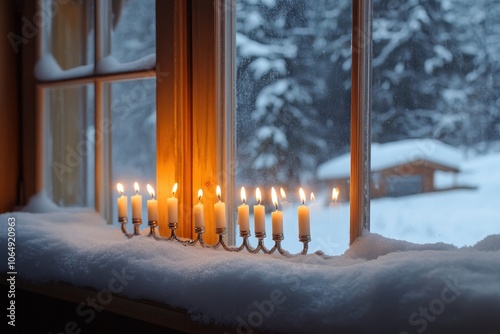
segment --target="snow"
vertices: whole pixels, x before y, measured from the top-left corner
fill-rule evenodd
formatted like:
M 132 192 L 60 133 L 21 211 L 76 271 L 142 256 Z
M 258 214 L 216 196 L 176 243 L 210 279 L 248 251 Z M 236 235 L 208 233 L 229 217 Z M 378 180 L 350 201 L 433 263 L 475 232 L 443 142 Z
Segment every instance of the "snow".
M 37 62 L 35 66 L 35 77 L 39 80 L 47 81 L 52 80 L 57 80 L 92 75 L 94 72 L 94 64 L 84 65 L 65 70 L 62 69 L 55 58 L 51 54 L 47 53 L 42 56 Z M 150 54 L 139 59 L 125 63 L 121 63 L 111 55 L 100 60 L 96 67 L 96 73 L 111 73 L 131 71 L 150 69 L 154 68 L 156 63 L 156 54 Z
M 76 77 L 87 76 L 92 74 L 94 69 L 94 64 L 83 65 L 65 70 L 62 69 L 52 54 L 46 53 L 39 59 L 35 65 L 35 77 L 39 80 L 45 81 L 54 80 L 58 80 Z
M 36 282 L 66 282 L 80 287 L 106 288 L 117 272 L 127 276 L 127 284 L 121 293 L 130 299 L 149 300 L 188 310 L 194 321 L 209 322 L 234 326 L 235 332 L 266 331 L 294 333 L 359 332 L 381 333 L 420 332 L 425 326 L 432 332 L 470 333 L 479 328 L 485 333 L 494 333 L 498 329 L 500 309 L 500 265 L 499 235 L 491 235 L 473 247 L 458 249 L 445 243 L 420 245 L 389 239 L 376 234 L 366 234 L 357 240 L 344 255 L 324 258 L 314 254 L 290 258 L 274 255 L 238 253 L 183 246 L 174 242 L 155 241 L 146 237 L 125 238 L 117 226 L 108 225 L 92 210 L 61 209 L 57 212 L 36 214 L 21 212 L 0 214 L 0 223 L 4 232 L 9 217 L 16 218 L 16 262 L 18 278 Z M 6 252 L 2 252 L 1 267 L 6 272 Z M 431 312 L 432 320 L 426 320 L 424 311 Z M 6 242 L 6 233 L 1 233 L 0 242 Z
M 459 169 L 460 165 L 463 160 L 462 155 L 458 149 L 433 139 L 409 139 L 382 144 L 378 143 L 372 143 L 371 150 L 371 168 L 372 172 L 378 171 L 414 161 L 424 160 Z M 330 160 L 319 166 L 317 176 L 319 180 L 348 177 L 350 174 L 350 152 Z

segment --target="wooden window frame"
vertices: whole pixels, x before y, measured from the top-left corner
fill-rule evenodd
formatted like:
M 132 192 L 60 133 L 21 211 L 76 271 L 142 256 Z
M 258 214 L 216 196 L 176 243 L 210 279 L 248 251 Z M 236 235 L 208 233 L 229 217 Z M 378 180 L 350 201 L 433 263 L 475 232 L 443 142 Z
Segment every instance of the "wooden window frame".
M 215 184 L 221 184 L 227 201 L 229 214 L 234 212 L 235 187 L 234 174 L 235 148 L 234 143 L 235 77 L 235 17 L 235 0 L 170 0 L 157 3 L 157 21 L 159 25 L 157 31 L 157 67 L 171 74 L 164 83 L 158 83 L 157 98 L 158 131 L 157 142 L 157 171 L 158 199 L 160 207 L 166 207 L 166 200 L 170 195 L 169 188 L 176 182 L 181 182 L 180 200 L 184 206 L 179 215 L 179 235 L 191 238 L 195 235 L 191 218 L 191 209 L 196 200 L 197 189 L 201 188 L 210 195 L 206 209 L 207 231 L 215 231 L 211 204 L 214 200 Z M 352 0 L 352 82 L 351 105 L 351 171 L 350 194 L 350 244 L 369 227 L 369 215 L 370 139 L 371 81 L 371 22 L 372 0 Z M 169 236 L 165 212 L 160 212 L 160 234 Z M 229 216 L 229 240 L 234 240 L 235 232 L 234 216 Z M 215 241 L 215 234 L 208 233 L 209 241 Z
M 235 89 L 235 0 L 165 0 L 156 2 L 157 65 L 155 69 L 157 80 L 157 194 L 160 207 L 166 207 L 166 199 L 171 196 L 171 189 L 175 181 L 179 183 L 178 197 L 180 204 L 178 235 L 191 238 L 195 235 L 191 212 L 199 188 L 203 189 L 208 231 L 215 231 L 212 212 L 216 185 L 221 185 L 228 212 L 228 242 L 233 242 L 235 237 L 235 221 L 233 213 L 235 209 L 235 135 L 234 131 Z M 350 243 L 362 234 L 363 230 L 369 230 L 369 187 L 370 151 L 371 51 L 371 21 L 372 5 L 371 0 L 353 0 L 352 51 L 351 140 Z M 43 189 L 43 126 L 43 89 L 59 85 L 95 83 L 95 119 L 97 136 L 102 133 L 97 127 L 105 117 L 103 86 L 105 82 L 155 77 L 151 71 L 140 71 L 45 82 L 33 80 L 32 72 L 23 68 L 23 75 L 26 82 L 23 86 L 23 95 L 33 102 L 23 104 L 23 125 L 26 130 L 23 153 L 26 162 L 25 173 L 27 196 Z M 111 206 L 110 176 L 103 167 L 108 163 L 110 147 L 96 145 L 95 192 L 95 209 L 109 219 Z M 159 210 L 160 235 L 169 235 L 166 210 Z M 23 64 L 34 65 L 36 59 L 30 51 L 23 53 Z M 38 7 L 27 0 L 25 11 L 30 18 Z M 96 40 L 95 55 L 97 61 L 102 55 L 102 44 Z M 205 234 L 207 242 L 214 242 L 217 238 L 214 232 Z M 96 36 L 103 28 L 100 20 L 96 20 Z M 102 0 L 96 0 L 96 12 L 102 8 Z M 38 41 L 34 55 L 40 55 L 40 45 Z M 29 169 L 31 160 L 36 167 L 33 174 Z M 38 110 L 34 117 L 30 117 L 31 110 Z M 95 138 L 99 143 L 104 138 Z
M 111 224 L 112 217 L 111 152 L 111 134 L 106 127 L 106 120 L 111 119 L 111 110 L 110 101 L 104 95 L 104 87 L 106 83 L 155 78 L 156 74 L 156 67 L 147 70 L 127 71 L 99 74 L 95 72 L 91 75 L 58 80 L 45 81 L 32 78 L 32 72 L 29 82 L 32 82 L 35 88 L 36 132 L 36 159 L 35 182 L 35 193 L 44 189 L 46 180 L 46 147 L 44 147 L 44 139 L 47 135 L 45 124 L 46 114 L 44 93 L 46 89 L 72 87 L 90 84 L 94 84 L 94 101 L 95 143 L 101 143 L 95 145 L 95 179 L 94 184 L 95 194 L 94 206 L 96 211 Z M 108 28 L 104 26 L 103 14 L 105 6 L 110 4 L 105 0 L 95 0 L 94 8 L 95 26 L 94 61 L 95 65 L 109 53 L 105 50 L 109 44 L 109 36 L 106 32 Z M 36 36 L 36 58 L 30 58 L 29 63 L 33 69 L 35 61 L 42 56 L 42 31 Z M 26 12 L 42 12 L 41 0 L 27 1 Z M 106 43 L 103 38 L 108 38 Z

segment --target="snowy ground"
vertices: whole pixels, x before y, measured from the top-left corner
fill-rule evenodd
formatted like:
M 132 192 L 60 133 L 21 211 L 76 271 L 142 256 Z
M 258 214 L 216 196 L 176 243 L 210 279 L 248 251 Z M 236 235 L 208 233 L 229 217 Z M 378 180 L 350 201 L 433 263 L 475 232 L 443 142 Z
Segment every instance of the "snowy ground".
M 18 278 L 39 282 L 62 281 L 98 289 L 106 288 L 117 272 L 127 275 L 127 285 L 122 294 L 133 299 L 148 299 L 188 310 L 195 321 L 212 322 L 234 326 L 236 334 L 263 331 L 294 333 L 358 332 L 373 333 L 456 333 L 497 333 L 500 323 L 500 234 L 492 235 L 473 247 L 458 249 L 454 246 L 445 244 L 419 245 L 385 238 L 375 234 L 368 234 L 358 239 L 344 255 L 325 259 L 313 254 L 290 259 L 277 255 L 237 253 L 183 246 L 177 243 L 156 241 L 145 237 L 126 239 L 116 226 L 106 225 L 95 212 L 71 209 L 37 214 L 22 212 L 0 214 L 1 243 L 5 244 L 8 217 L 16 217 L 16 261 Z M 6 252 L 1 251 L 0 270 L 6 271 Z
M 395 198 L 376 199 L 371 201 L 371 232 L 390 238 L 418 243 L 429 243 L 444 242 L 460 247 L 473 245 L 488 235 L 500 233 L 500 153 L 482 156 L 462 163 L 459 183 L 477 186 L 477 190 L 458 190 L 424 194 Z M 349 203 L 343 203 L 340 208 L 323 207 L 324 199 L 320 199 L 311 205 L 311 231 L 312 239 L 311 248 L 315 250 L 319 249 L 331 255 L 340 255 L 348 248 L 349 236 Z M 298 232 L 296 207 L 285 209 L 285 238 L 284 245 L 291 251 L 299 252 L 301 244 L 297 241 Z M 267 217 L 267 234 L 271 235 L 270 217 Z M 437 178 L 436 182 L 448 185 L 450 180 Z

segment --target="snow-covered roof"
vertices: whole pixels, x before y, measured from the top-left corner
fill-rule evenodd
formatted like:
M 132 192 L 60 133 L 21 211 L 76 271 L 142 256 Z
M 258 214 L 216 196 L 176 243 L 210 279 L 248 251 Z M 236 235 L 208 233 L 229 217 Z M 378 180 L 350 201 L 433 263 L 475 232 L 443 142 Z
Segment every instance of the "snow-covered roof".
M 423 160 L 458 169 L 462 159 L 462 155 L 458 149 L 434 139 L 409 139 L 400 141 L 385 143 L 372 143 L 371 150 L 371 170 L 374 172 L 414 161 Z M 319 180 L 348 177 L 350 174 L 350 152 L 327 161 L 318 168 L 317 176 Z

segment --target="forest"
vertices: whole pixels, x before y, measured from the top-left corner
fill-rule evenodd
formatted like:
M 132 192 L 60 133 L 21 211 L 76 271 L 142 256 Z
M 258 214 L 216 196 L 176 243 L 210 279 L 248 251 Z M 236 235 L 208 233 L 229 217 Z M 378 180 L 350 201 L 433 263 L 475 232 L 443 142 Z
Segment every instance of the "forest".
M 257 180 L 262 183 L 297 185 L 314 179 L 317 167 L 323 162 L 348 151 L 350 144 L 351 31 L 351 0 L 238 0 L 236 4 L 237 22 L 237 151 L 238 157 L 237 178 L 239 183 Z M 500 133 L 500 0 L 467 0 L 373 0 L 373 50 L 372 113 L 372 141 L 381 143 L 413 138 L 432 138 L 462 149 L 465 154 L 484 154 L 499 147 Z

